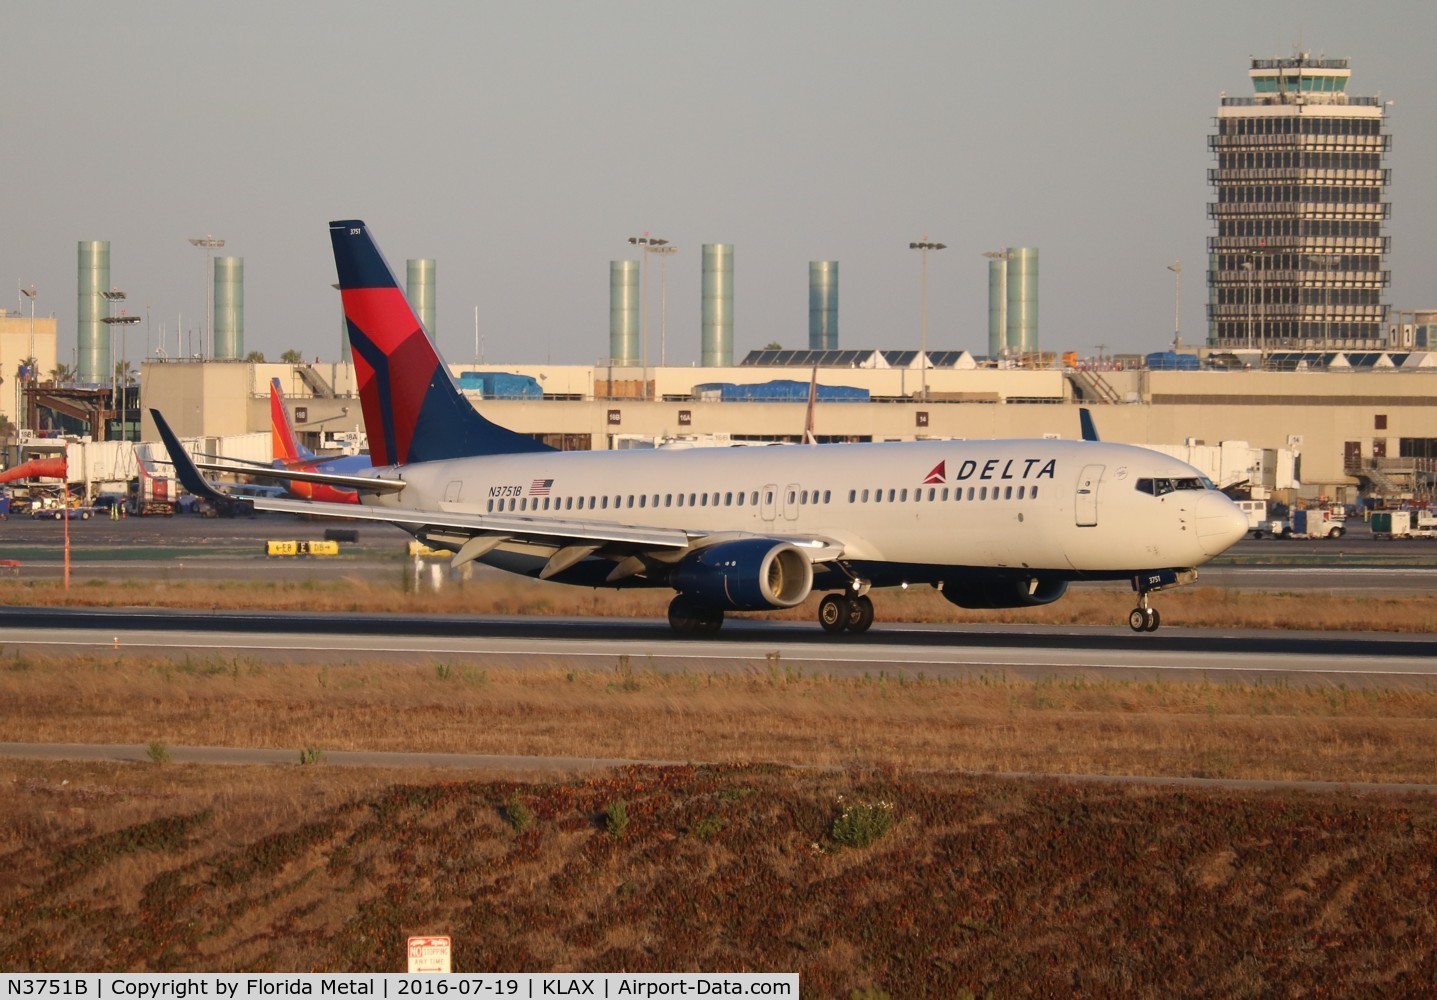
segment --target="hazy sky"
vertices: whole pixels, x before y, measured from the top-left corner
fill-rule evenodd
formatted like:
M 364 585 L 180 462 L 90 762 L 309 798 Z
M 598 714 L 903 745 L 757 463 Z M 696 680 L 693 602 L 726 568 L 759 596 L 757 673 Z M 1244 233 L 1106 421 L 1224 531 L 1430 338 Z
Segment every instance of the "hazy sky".
M 333 360 L 340 336 L 328 220 L 366 219 L 402 282 L 407 257 L 437 259 L 438 341 L 451 362 L 473 359 L 477 305 L 486 361 L 591 363 L 608 354 L 609 260 L 631 256 L 625 238 L 650 231 L 681 248 L 668 260 L 668 360 L 687 365 L 699 358 L 701 244 L 735 244 L 735 357 L 771 341 L 807 347 L 809 260 L 840 260 L 840 346 L 917 347 L 919 336 L 919 259 L 906 245 L 926 237 L 950 248 L 929 258 L 929 346 L 986 352 L 987 250 L 1030 245 L 1041 249 L 1040 340 L 1044 349 L 1143 351 L 1163 348 L 1173 336 L 1173 260 L 1183 260 L 1182 333 L 1190 343 L 1205 339 L 1208 138 L 1221 94 L 1248 96 L 1249 57 L 1309 52 L 1352 59 L 1351 94 L 1390 98 L 1393 307 L 1437 307 L 1437 80 L 1432 53 L 1437 3 L 1405 2 L 934 2 L 422 2 L 6 2 L 0 14 L 5 200 L 0 276 L 39 288 L 38 311 L 59 316 L 61 359 L 75 346 L 77 241 L 110 240 L 113 284 L 129 293 L 130 312 L 149 312 L 151 353 L 163 327 L 173 354 L 180 329 L 200 329 L 205 300 L 204 256 L 186 240 L 212 233 L 245 262 L 245 347 L 275 357 L 288 347 Z M 650 359 L 659 358 L 658 266 L 650 268 Z

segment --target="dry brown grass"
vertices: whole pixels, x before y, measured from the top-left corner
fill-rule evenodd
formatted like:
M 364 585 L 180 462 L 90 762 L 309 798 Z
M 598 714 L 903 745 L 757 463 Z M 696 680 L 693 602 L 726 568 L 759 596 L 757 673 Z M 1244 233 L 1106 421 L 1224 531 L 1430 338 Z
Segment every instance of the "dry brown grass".
M 605 616 L 663 618 L 672 592 L 666 589 L 613 591 L 585 589 L 493 574 L 435 591 L 415 591 L 400 571 L 387 580 L 355 578 L 297 583 L 127 580 L 76 583 L 67 591 L 57 581 L 23 581 L 0 588 L 0 604 L 31 606 L 135 606 L 432 614 Z M 1202 587 L 1156 595 L 1166 626 L 1346 631 L 1377 630 L 1419 633 L 1437 632 L 1437 601 L 1426 595 L 1339 595 L 1319 593 L 1265 593 Z M 1134 602 L 1127 589 L 1076 588 L 1054 605 L 1029 609 L 972 611 L 956 608 L 928 587 L 874 592 L 881 620 L 902 622 L 1052 624 L 1122 624 Z M 798 608 L 772 613 L 766 617 L 813 621 L 819 594 Z
M 326 768 L 167 767 L 0 761 L 0 967 L 12 971 L 399 971 L 407 934 L 451 934 L 456 969 L 464 972 L 797 970 L 805 996 L 939 998 L 965 996 L 1428 996 L 1437 977 L 1437 891 L 1433 877 L 1437 798 L 1410 794 L 1317 795 L 1289 790 L 1172 789 L 909 773 L 897 769 L 633 768 L 579 781 L 532 784 Z M 840 848 L 833 824 L 843 803 L 891 803 L 897 826 L 868 848 Z M 603 817 L 614 801 L 626 802 L 630 823 L 622 840 L 607 834 Z M 533 824 L 518 832 L 505 819 L 505 804 L 516 794 L 533 811 Z
M 1028 681 L 992 676 L 953 680 L 801 674 L 758 660 L 744 673 L 668 674 L 646 672 L 617 657 L 611 670 L 573 670 L 557 664 L 526 669 L 447 662 L 278 665 L 219 658 L 176 661 L 115 655 L 63 659 L 0 659 L 0 732 L 15 741 L 238 746 L 294 749 L 418 751 L 718 762 L 777 762 L 830 767 L 867 759 L 905 768 L 1437 783 L 1431 748 L 1437 740 L 1437 692 L 1072 680 Z

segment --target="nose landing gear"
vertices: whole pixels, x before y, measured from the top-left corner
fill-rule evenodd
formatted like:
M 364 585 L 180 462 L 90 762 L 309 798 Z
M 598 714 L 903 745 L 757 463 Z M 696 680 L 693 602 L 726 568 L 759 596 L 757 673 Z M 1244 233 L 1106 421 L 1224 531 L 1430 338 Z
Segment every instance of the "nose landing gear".
M 1136 632 L 1152 632 L 1157 630 L 1161 622 L 1161 617 L 1158 610 L 1149 606 L 1147 595 L 1143 594 L 1140 598 L 1140 606 L 1132 610 L 1128 617 L 1128 622 L 1132 630 Z
M 1154 632 L 1160 627 L 1161 617 L 1157 610 L 1149 605 L 1149 597 L 1151 593 L 1193 583 L 1197 578 L 1197 569 L 1186 568 L 1153 571 L 1134 576 L 1131 581 L 1133 589 L 1138 593 L 1138 606 L 1131 611 L 1128 617 L 1129 627 L 1136 632 Z

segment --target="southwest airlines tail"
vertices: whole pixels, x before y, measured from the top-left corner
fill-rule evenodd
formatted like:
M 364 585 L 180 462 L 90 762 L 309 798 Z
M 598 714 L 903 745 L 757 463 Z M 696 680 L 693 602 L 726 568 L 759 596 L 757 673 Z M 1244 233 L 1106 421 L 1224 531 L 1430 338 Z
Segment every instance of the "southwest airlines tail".
M 376 467 L 461 457 L 546 451 L 548 446 L 496 425 L 481 416 L 460 392 L 362 220 L 330 222 L 331 236 L 372 463 Z
M 272 378 L 271 385 L 272 453 L 274 461 L 289 465 L 304 460 L 317 459 L 317 455 L 298 441 L 287 409 L 284 404 L 284 398 L 280 383 L 280 378 Z

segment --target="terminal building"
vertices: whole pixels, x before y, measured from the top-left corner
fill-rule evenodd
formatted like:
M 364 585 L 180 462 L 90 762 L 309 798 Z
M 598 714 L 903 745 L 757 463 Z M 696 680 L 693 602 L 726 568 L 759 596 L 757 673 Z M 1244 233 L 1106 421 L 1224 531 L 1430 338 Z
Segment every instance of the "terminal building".
M 842 367 L 781 368 L 749 363 L 725 368 L 637 368 L 536 364 L 508 366 L 451 365 L 451 372 L 474 404 L 494 421 L 563 449 L 605 449 L 629 446 L 636 440 L 679 442 L 721 439 L 738 445 L 804 441 L 810 377 L 821 387 L 813 412 L 813 435 L 819 441 L 1079 437 L 1079 407 L 1090 407 L 1103 439 L 1162 448 L 1244 442 L 1253 449 L 1294 453 L 1296 486 L 1281 499 L 1392 500 L 1430 496 L 1437 467 L 1437 356 L 1382 351 L 1386 364 L 1335 366 L 1319 370 L 1194 370 L 977 367 L 964 352 L 951 352 L 952 365 L 926 369 L 927 400 L 921 399 L 918 352 L 842 351 Z M 262 433 L 269 429 L 268 380 L 280 376 L 299 431 L 311 445 L 335 448 L 362 439 L 363 428 L 351 364 L 296 365 L 167 361 L 143 366 L 141 391 L 146 405 L 162 408 L 181 436 L 190 439 Z M 157 438 L 146 411 L 140 437 Z

